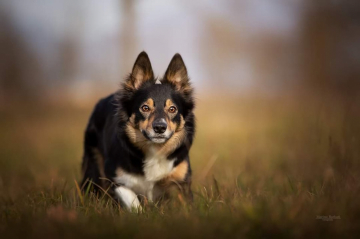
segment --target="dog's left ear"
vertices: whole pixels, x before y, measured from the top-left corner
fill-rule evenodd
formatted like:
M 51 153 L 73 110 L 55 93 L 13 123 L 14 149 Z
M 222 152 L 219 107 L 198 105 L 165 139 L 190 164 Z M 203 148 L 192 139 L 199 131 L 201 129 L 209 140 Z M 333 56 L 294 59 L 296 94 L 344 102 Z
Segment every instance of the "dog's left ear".
M 172 59 L 167 69 L 163 80 L 169 82 L 175 86 L 176 90 L 181 91 L 185 93 L 191 93 L 192 90 L 187 72 L 187 70 L 183 60 L 180 54 L 176 53 Z

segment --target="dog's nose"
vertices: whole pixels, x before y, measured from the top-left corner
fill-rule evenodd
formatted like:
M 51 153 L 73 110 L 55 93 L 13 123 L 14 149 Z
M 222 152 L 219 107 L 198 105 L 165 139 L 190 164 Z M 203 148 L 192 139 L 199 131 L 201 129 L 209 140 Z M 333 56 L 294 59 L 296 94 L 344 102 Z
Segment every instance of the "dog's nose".
M 160 134 L 165 132 L 167 128 L 167 124 L 165 120 L 163 119 L 158 119 L 154 121 L 152 125 L 155 132 L 156 133 Z

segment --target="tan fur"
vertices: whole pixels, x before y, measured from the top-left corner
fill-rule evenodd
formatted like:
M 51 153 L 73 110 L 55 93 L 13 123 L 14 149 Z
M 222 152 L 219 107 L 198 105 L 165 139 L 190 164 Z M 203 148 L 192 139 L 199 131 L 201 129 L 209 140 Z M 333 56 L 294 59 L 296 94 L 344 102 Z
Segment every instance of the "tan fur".
M 175 116 L 175 114 L 169 113 L 169 108 L 172 106 L 174 106 L 174 103 L 169 99 L 167 99 L 165 103 L 165 105 L 164 110 L 166 114 L 170 114 L 170 116 Z
M 192 91 L 192 90 L 187 74 L 186 68 L 184 68 L 175 72 L 173 71 L 169 71 L 166 76 L 169 82 L 171 82 L 174 86 L 175 84 L 176 90 L 177 90 L 180 92 L 187 93 L 191 93 Z
M 134 127 L 135 125 L 135 114 L 132 114 L 130 118 L 129 117 L 129 121 Z
M 139 124 L 139 129 L 142 130 L 147 130 L 147 129 L 149 125 L 149 119 L 145 119 L 144 121 L 140 121 Z
M 175 104 L 169 99 L 167 99 L 165 105 L 164 110 L 167 116 L 165 118 L 170 129 L 174 133 L 169 140 L 162 144 L 153 144 L 147 140 L 141 132 L 141 130 L 147 130 L 151 129 L 154 118 L 153 112 L 155 112 L 154 101 L 150 98 L 143 103 L 150 107 L 150 112 L 142 112 L 145 118 L 145 121 L 140 121 L 138 125 L 135 125 L 135 113 L 129 119 L 129 121 L 126 126 L 126 132 L 131 142 L 144 152 L 146 154 L 149 150 L 150 146 L 157 149 L 157 155 L 164 155 L 166 156 L 170 154 L 178 147 L 182 144 L 186 136 L 186 132 L 184 128 L 185 124 L 185 119 L 181 116 L 181 120 L 179 125 L 170 120 L 177 114 L 172 114 L 168 112 L 169 108 Z
M 146 104 L 151 108 L 149 109 L 154 110 L 154 103 L 153 99 L 149 98 L 146 102 L 143 103 Z
M 127 79 L 124 85 L 126 89 L 133 91 L 139 89 L 142 84 L 146 81 L 153 79 L 153 72 L 151 68 L 151 64 L 146 53 L 142 55 L 139 55 L 133 67 L 132 72 Z
M 171 99 L 167 99 L 165 105 L 165 110 L 166 110 L 170 109 L 168 108 L 173 105 L 173 101 L 172 103 Z
M 181 118 L 181 122 L 180 124 L 171 138 L 163 144 L 153 144 L 146 139 L 139 129 L 135 128 L 135 124 L 134 126 L 129 120 L 129 122 L 126 126 L 126 132 L 131 142 L 135 145 L 145 153 L 146 153 L 151 145 L 154 147 L 158 148 L 158 155 L 168 155 L 172 153 L 176 148 L 180 146 L 185 138 L 186 134 L 186 132 L 184 128 L 185 122 L 182 116 Z
M 177 148 L 182 144 L 184 139 L 185 139 L 186 133 L 183 127 L 182 129 L 174 133 L 172 137 L 166 142 L 165 142 L 159 150 L 159 154 L 168 155 L 172 153 Z
M 140 109 L 140 111 L 145 117 L 154 112 L 155 108 L 154 107 L 154 103 L 152 99 L 150 98 L 148 99 L 144 102 L 141 104 L 139 111 Z M 144 105 L 147 105 L 150 109 L 150 111 L 146 112 L 142 111 L 141 107 Z
M 133 81 L 133 85 L 135 89 L 138 89 L 142 83 L 144 80 L 145 82 L 146 76 L 142 69 L 136 65 L 135 65 L 132 73 Z
M 125 174 L 125 171 L 120 167 L 118 167 L 115 172 L 115 173 L 117 176 L 121 176 Z
M 124 83 L 124 88 L 130 90 L 134 91 L 140 88 L 140 86 L 147 80 L 142 79 L 143 78 L 139 79 L 138 79 L 134 77 L 131 75 L 130 75 L 128 80 Z M 150 79 L 146 79 L 148 80 Z
M 165 105 L 164 110 L 168 117 L 166 117 L 167 124 L 168 124 L 171 131 L 181 131 L 184 126 L 185 122 L 182 116 L 181 117 L 181 121 L 179 125 L 170 120 L 177 115 L 175 114 L 177 113 L 169 113 L 169 108 L 172 106 L 174 106 L 174 103 L 169 99 L 167 99 Z
M 185 181 L 185 178 L 188 171 L 188 168 L 189 166 L 187 161 L 182 161 L 181 163 L 174 168 L 173 169 L 169 175 L 160 181 L 159 180 L 158 185 L 162 187 L 166 187 L 171 185 L 174 183 L 180 183 Z
M 129 122 L 126 126 L 126 127 L 125 131 L 131 142 L 135 145 L 139 147 L 140 146 L 146 142 L 148 141 L 141 132 L 137 129 L 136 129 L 134 125 L 133 125 Z
M 177 181 L 184 181 L 186 175 L 188 171 L 188 163 L 187 161 L 183 161 L 173 169 L 171 173 L 167 178 L 168 180 Z
M 177 124 L 173 122 L 172 121 L 167 119 L 168 120 L 166 120 L 169 127 L 171 131 L 175 131 L 177 127 Z
M 129 87 L 135 89 L 139 89 L 142 84 L 146 81 L 151 79 L 153 75 L 152 76 L 152 72 L 144 72 L 142 68 L 136 65 L 135 65 L 133 69 L 132 73 L 128 82 L 126 82 Z
M 150 111 L 146 112 L 140 112 L 144 115 L 145 119 L 144 121 L 140 121 L 139 123 L 139 127 L 140 131 L 142 130 L 147 131 L 151 129 L 154 118 L 153 112 L 155 111 L 154 103 L 152 99 L 150 98 L 145 102 L 144 101 L 143 105 L 146 104 L 150 109 Z
M 167 75 L 167 79 L 172 83 L 175 85 L 176 85 L 176 89 L 179 90 L 181 89 L 181 85 L 182 86 L 184 81 L 188 81 L 187 77 L 187 73 L 185 68 L 184 68 L 175 72 L 173 71 L 169 71 Z

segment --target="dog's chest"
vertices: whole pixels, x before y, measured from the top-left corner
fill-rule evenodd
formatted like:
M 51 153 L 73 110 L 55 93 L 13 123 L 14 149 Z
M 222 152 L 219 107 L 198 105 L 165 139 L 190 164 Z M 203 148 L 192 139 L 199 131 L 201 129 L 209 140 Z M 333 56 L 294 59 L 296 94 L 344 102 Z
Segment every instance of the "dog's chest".
M 164 156 L 157 154 L 155 150 L 150 150 L 146 156 L 143 165 L 143 169 L 144 175 L 142 176 L 129 173 L 119 169 L 116 172 L 116 176 L 114 179 L 115 182 L 120 184 L 132 190 L 136 193 L 146 196 L 151 199 L 154 197 L 155 199 L 158 190 L 155 187 L 156 182 L 166 177 L 172 172 L 175 159 L 169 160 Z
M 150 148 L 147 154 L 146 155 L 143 166 L 144 176 L 147 181 L 150 181 L 155 182 L 160 180 L 165 177 L 171 172 L 173 168 L 174 160 L 170 160 L 164 155 L 158 154 L 155 149 Z

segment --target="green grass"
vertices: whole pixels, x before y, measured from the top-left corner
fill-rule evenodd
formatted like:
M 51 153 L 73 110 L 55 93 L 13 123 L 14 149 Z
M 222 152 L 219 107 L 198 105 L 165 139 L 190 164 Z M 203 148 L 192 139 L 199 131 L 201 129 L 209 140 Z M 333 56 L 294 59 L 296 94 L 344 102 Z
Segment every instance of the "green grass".
M 83 132 L 91 111 L 91 105 L 84 108 L 72 106 L 42 104 L 21 106 L 10 105 L 1 109 L 0 126 L 0 238 L 77 238 L 81 237 L 94 238 L 117 236 L 141 238 L 146 237 L 176 238 L 269 237 L 332 237 L 336 236 L 349 237 L 360 233 L 360 123 L 359 102 L 348 102 L 326 98 L 284 98 L 280 99 L 238 98 L 217 100 L 199 97 L 197 111 L 197 135 L 191 151 L 191 160 L 194 174 L 193 178 L 194 204 L 186 205 L 176 196 L 171 200 L 155 205 L 146 205 L 142 214 L 128 213 L 106 196 L 97 199 L 94 195 L 79 195 L 74 181 L 80 179 L 80 167 L 82 152 Z M 317 220 L 317 216 L 341 216 L 331 221 Z

